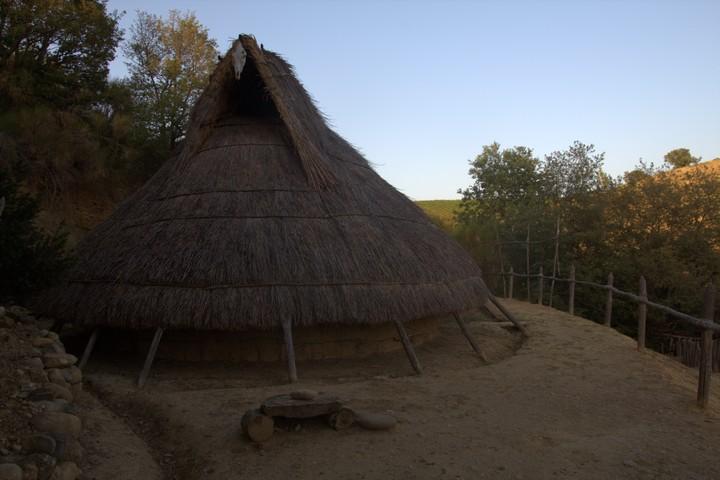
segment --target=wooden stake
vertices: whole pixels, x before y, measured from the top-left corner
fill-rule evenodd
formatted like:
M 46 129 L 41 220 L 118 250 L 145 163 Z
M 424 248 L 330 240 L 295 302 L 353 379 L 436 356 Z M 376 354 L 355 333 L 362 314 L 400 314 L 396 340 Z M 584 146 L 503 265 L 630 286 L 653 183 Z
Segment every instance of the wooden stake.
M 294 344 L 292 333 L 292 326 L 290 320 L 287 319 L 282 321 L 282 326 L 284 337 L 284 341 L 286 349 L 288 365 L 288 374 L 290 382 L 294 383 L 298 381 L 295 357 Z
M 697 401 L 698 406 L 703 409 L 707 408 L 709 402 L 711 390 L 711 381 L 713 357 L 713 330 L 707 329 L 703 331 L 701 339 L 701 347 Z M 706 286 L 704 294 L 704 299 L 703 318 L 712 321 L 714 320 L 715 286 L 711 283 Z
M 571 264 L 569 276 L 570 280 L 569 285 L 569 297 L 568 301 L 569 309 L 569 314 L 574 316 L 575 292 L 575 288 L 576 284 L 575 279 L 575 268 L 574 264 Z
M 485 363 L 489 363 L 488 359 L 484 353 L 480 348 L 476 341 L 467 328 L 466 324 L 462 319 L 458 313 L 452 313 L 461 330 L 473 349 L 478 355 Z
M 146 381 L 148 376 L 158 347 L 163 334 L 164 329 L 162 327 L 158 327 L 155 332 L 154 337 L 150 346 L 145 362 L 138 379 L 138 387 L 141 388 L 143 387 Z
M 526 272 L 527 278 L 526 276 L 527 284 L 527 302 L 531 304 L 531 288 L 530 265 L 530 227 L 529 223 L 527 228 L 526 247 Z
M 94 348 L 99 332 L 99 327 L 96 327 L 93 331 L 89 339 L 80 361 L 77 368 L 83 369 L 87 363 Z
M 604 321 L 604 325 L 610 327 L 612 318 L 612 313 L 613 293 L 611 288 L 614 280 L 613 274 L 612 272 L 608 274 L 608 278 L 607 283 L 608 289 L 606 303 L 605 316 Z
M 539 271 L 539 282 L 538 303 L 539 305 L 543 305 L 544 282 L 543 273 L 543 268 L 544 267 L 540 266 Z
M 409 338 L 402 322 L 396 319 L 395 324 L 404 348 L 411 364 L 416 373 L 419 375 L 423 374 L 422 368 L 416 355 L 412 344 Z
M 514 271 L 512 266 L 510 267 L 509 276 L 509 285 L 508 298 L 511 299 L 513 298 L 513 294 L 514 276 Z
M 641 302 L 638 306 L 638 331 L 637 348 L 640 352 L 645 348 L 646 336 L 646 328 L 647 306 L 646 304 Z M 639 296 L 646 300 L 647 300 L 647 289 L 645 277 L 640 276 Z
M 495 296 L 488 292 L 488 297 L 491 302 L 509 319 L 525 336 L 529 336 L 526 330 L 512 314 L 499 302 Z
M 552 307 L 553 303 L 553 299 L 555 282 L 555 277 L 559 275 L 557 266 L 559 262 L 559 248 L 560 226 L 560 219 L 559 215 L 556 219 L 556 225 L 555 246 L 554 257 L 553 261 L 552 278 L 550 286 L 549 306 Z
M 505 270 L 504 269 L 504 262 L 503 257 L 502 244 L 500 240 L 498 227 L 496 222 L 494 225 L 496 239 L 496 243 L 498 248 L 498 255 L 500 264 L 500 268 L 501 274 L 504 274 Z M 507 299 L 507 293 L 505 279 L 504 275 L 500 275 L 501 277 L 503 288 L 503 294 Z

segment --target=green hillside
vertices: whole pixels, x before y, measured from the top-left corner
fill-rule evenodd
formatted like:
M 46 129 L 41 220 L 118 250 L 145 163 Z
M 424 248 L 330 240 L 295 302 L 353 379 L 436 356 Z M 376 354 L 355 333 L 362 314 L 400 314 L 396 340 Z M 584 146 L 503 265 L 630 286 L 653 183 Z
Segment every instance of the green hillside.
M 448 230 L 453 229 L 456 224 L 455 216 L 455 212 L 460 206 L 460 200 L 423 200 L 414 202 L 423 209 L 428 216 L 440 226 Z

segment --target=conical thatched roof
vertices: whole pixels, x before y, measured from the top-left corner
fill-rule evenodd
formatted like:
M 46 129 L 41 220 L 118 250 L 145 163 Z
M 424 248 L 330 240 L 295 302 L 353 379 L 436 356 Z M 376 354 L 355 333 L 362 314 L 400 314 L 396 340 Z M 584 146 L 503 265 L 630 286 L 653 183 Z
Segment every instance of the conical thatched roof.
M 37 309 L 58 318 L 86 325 L 105 325 L 130 328 L 162 327 L 231 330 L 276 328 L 282 320 L 301 325 L 403 321 L 479 308 L 488 297 L 477 265 L 463 249 L 436 226 L 411 201 L 378 176 L 358 152 L 328 127 L 289 65 L 280 56 L 260 48 L 252 37 L 241 36 L 218 66 L 192 114 L 191 127 L 180 155 L 168 160 L 152 178 L 77 247 L 78 261 L 64 284 L 44 297 Z

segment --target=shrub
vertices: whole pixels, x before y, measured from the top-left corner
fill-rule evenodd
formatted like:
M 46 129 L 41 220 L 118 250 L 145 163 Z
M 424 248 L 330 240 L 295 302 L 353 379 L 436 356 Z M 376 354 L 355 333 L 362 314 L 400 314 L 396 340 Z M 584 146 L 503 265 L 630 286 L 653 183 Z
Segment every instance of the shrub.
M 70 258 L 64 250 L 66 234 L 60 230 L 51 235 L 44 234 L 36 226 L 34 222 L 39 210 L 37 201 L 32 197 L 19 191 L 19 184 L 17 179 L 5 170 L 0 170 L 0 198 L 4 198 L 4 207 L 0 215 L 0 301 L 12 300 L 21 302 L 34 292 L 51 285 L 57 281 L 61 272 L 70 264 Z

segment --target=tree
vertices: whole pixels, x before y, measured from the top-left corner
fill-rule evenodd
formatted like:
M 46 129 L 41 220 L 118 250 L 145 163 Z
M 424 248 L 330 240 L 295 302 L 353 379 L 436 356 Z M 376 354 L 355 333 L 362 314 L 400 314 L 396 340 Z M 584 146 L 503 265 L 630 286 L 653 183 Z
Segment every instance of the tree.
M 94 102 L 102 92 L 106 84 L 109 63 L 114 57 L 116 48 L 122 36 L 118 23 L 120 17 L 117 12 L 107 12 L 106 0 L 78 0 L 70 1 L 52 0 L 0 0 L 0 107 L 7 109 L 24 105 L 41 103 L 61 108 L 77 108 Z
M 700 162 L 701 158 L 692 156 L 688 148 L 677 148 L 667 153 L 664 157 L 665 162 L 672 166 L 672 168 L 679 168 L 694 165 Z
M 172 9 L 166 19 L 146 12 L 138 12 L 137 18 L 131 29 L 131 38 L 125 49 L 130 75 L 130 85 L 134 93 L 139 119 L 153 136 L 160 139 L 171 148 L 184 136 L 190 109 L 206 84 L 217 59 L 217 43 L 209 37 L 207 28 L 203 27 L 193 13 L 181 13 Z
M 532 149 L 522 146 L 501 150 L 500 145 L 496 142 L 483 147 L 482 153 L 470 162 L 471 167 L 469 173 L 474 182 L 467 189 L 458 191 L 463 195 L 460 216 L 468 221 L 471 217 L 484 216 L 495 218 L 501 221 L 521 216 L 529 216 L 529 210 L 536 206 L 541 199 L 542 186 L 538 160 L 534 155 Z
M 603 171 L 604 153 L 595 153 L 594 144 L 586 145 L 576 140 L 567 150 L 553 152 L 546 157 L 542 168 L 546 192 L 557 199 L 577 196 L 598 190 L 607 185 L 609 179 Z

